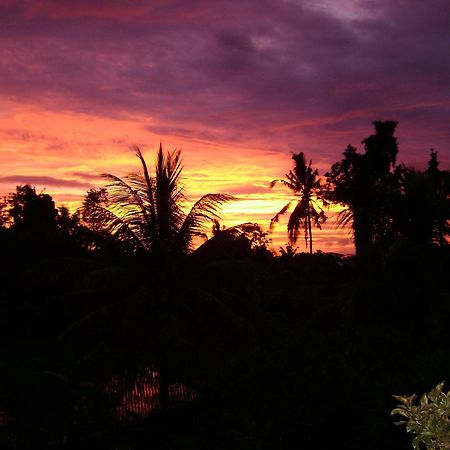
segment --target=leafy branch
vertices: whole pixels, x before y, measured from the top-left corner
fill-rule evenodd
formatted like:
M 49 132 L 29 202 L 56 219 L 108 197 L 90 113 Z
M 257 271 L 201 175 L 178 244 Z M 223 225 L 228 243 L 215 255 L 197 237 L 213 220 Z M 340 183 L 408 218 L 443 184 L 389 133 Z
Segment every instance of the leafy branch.
M 449 418 L 450 410 L 450 391 L 444 394 L 443 389 L 444 383 L 442 382 L 429 392 L 423 394 L 420 398 L 419 404 L 415 406 L 414 402 L 417 397 L 415 394 L 409 396 L 392 396 L 401 403 L 391 411 L 391 416 L 399 415 L 404 419 L 394 423 L 397 425 L 406 425 L 407 432 L 415 435 L 412 444 L 414 449 L 420 449 L 421 443 L 425 444 L 428 450 L 435 450 L 450 449 L 450 422 Z

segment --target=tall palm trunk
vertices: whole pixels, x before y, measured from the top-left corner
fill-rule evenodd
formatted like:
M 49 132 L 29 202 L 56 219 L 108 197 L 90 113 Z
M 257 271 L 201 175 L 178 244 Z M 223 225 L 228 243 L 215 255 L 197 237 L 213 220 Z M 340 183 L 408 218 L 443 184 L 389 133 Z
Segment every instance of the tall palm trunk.
M 311 215 L 310 206 L 308 209 L 308 217 L 307 215 L 308 225 L 309 243 L 310 256 L 311 255 L 313 254 L 313 245 L 312 232 Z

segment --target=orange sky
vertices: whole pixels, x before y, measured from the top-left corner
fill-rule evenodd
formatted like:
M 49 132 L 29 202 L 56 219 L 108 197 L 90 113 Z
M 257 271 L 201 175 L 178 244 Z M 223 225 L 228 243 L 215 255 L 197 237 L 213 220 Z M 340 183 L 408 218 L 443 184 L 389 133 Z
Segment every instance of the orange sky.
M 101 186 L 103 182 L 99 175 L 106 172 L 122 176 L 139 168 L 132 146 L 136 144 L 142 148 L 148 161 L 154 158 L 160 137 L 146 130 L 141 123 L 152 123 L 148 117 L 134 117 L 115 119 L 65 112 L 50 112 L 31 106 L 9 103 L 10 114 L 0 116 L 0 161 L 3 173 L 10 175 L 3 176 L 0 185 L 1 193 L 11 192 L 17 184 L 31 183 L 39 191 L 44 190 L 53 196 L 57 203 L 75 209 L 89 188 Z M 230 144 L 218 145 L 195 139 L 189 140 L 174 136 L 165 136 L 163 142 L 164 148 L 182 147 L 184 164 L 183 179 L 189 199 L 195 200 L 205 193 L 216 192 L 230 193 L 240 199 L 223 207 L 223 225 L 230 226 L 245 222 L 256 222 L 268 229 L 270 219 L 292 196 L 281 187 L 270 190 L 267 184 L 276 177 L 283 177 L 291 167 L 290 155 L 244 146 L 230 148 Z M 323 229 L 314 231 L 315 249 L 353 253 L 353 244 L 347 232 L 336 230 L 334 215 L 330 210 L 330 219 Z M 287 243 L 286 224 L 282 222 L 271 235 L 274 249 Z M 306 250 L 304 239 L 299 239 L 298 246 L 301 251 Z

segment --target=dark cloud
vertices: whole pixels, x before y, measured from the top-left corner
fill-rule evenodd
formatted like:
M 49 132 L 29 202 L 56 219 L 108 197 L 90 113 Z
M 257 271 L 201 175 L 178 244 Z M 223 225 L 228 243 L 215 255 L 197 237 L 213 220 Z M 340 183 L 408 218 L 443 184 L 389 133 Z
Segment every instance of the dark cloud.
M 185 139 L 190 139 L 210 141 L 217 141 L 225 136 L 218 136 L 220 134 L 209 131 L 200 130 L 193 128 L 190 129 L 186 128 L 170 126 L 147 126 L 146 129 L 154 134 L 158 134 L 162 136 L 168 135 L 173 136 L 177 136 L 181 137 Z
M 0 2 L 0 95 L 54 110 L 64 110 L 116 117 L 135 115 L 151 116 L 153 125 L 147 129 L 160 134 L 172 133 L 185 138 L 221 142 L 258 142 L 261 147 L 278 147 L 281 152 L 301 144 L 309 152 L 319 147 L 325 159 L 332 161 L 349 141 L 356 144 L 371 132 L 371 121 L 377 119 L 399 119 L 403 131 L 424 130 L 422 138 L 408 141 L 411 156 L 431 146 L 441 149 L 441 158 L 449 164 L 450 60 L 447 55 L 450 44 L 450 9 L 447 0 L 394 0 L 349 2 L 244 0 L 239 2 L 225 0 L 119 1 L 22 0 L 15 2 Z
M 84 183 L 76 180 L 66 179 L 60 179 L 52 177 L 47 176 L 31 175 L 13 175 L 11 176 L 6 176 L 0 177 L 0 183 L 7 184 L 14 184 L 21 185 L 25 184 L 45 186 L 52 186 L 72 188 L 84 188 L 82 189 L 90 188 L 92 185 L 88 183 Z

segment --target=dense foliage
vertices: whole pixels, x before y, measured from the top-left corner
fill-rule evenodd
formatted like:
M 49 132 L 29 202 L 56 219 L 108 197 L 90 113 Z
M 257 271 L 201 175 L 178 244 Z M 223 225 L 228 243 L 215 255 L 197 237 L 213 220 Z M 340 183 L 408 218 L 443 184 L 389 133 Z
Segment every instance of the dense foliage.
M 10 449 L 189 449 L 280 450 L 315 447 L 353 449 L 410 448 L 409 438 L 389 420 L 392 393 L 424 391 L 433 379 L 450 379 L 448 314 L 450 310 L 448 227 L 449 211 L 449 172 L 440 169 L 436 152 L 432 152 L 427 170 L 422 172 L 395 165 L 397 148 L 393 123 L 378 123 L 375 134 L 365 141 L 366 153 L 349 150 L 317 193 L 346 206 L 359 248 L 357 258 L 325 253 L 302 254 L 290 244 L 277 256 L 268 250 L 269 233 L 253 221 L 225 229 L 218 221 L 218 205 L 232 198 L 222 194 L 209 194 L 198 201 L 190 212 L 184 212 L 180 181 L 180 154 L 159 152 L 153 177 L 139 152 L 142 173 L 123 179 L 108 175 L 109 185 L 88 191 L 80 211 L 73 213 L 62 207 L 57 209 L 49 194 L 37 192 L 31 186 L 20 186 L 3 201 L 1 208 L 0 360 L 0 449 Z M 206 223 L 212 225 L 212 237 L 193 251 L 192 238 L 207 232 Z M 299 156 L 296 162 L 317 181 L 318 173 Z M 297 230 L 311 231 L 306 215 Z M 295 202 L 301 202 L 305 191 L 297 190 Z M 361 195 L 371 195 L 364 210 Z M 428 394 L 431 404 L 442 395 Z M 430 405 L 415 412 L 432 411 Z
M 441 383 L 428 393 L 424 393 L 420 398 L 420 402 L 417 406 L 413 403 L 417 395 L 407 396 L 394 396 L 400 403 L 396 408 L 392 410 L 391 415 L 397 415 L 402 416 L 403 420 L 396 422 L 396 425 L 406 425 L 406 431 L 415 435 L 412 444 L 414 449 L 419 449 L 421 444 L 425 444 L 426 448 L 432 450 L 450 449 L 450 391 L 446 393 L 443 390 L 444 383 Z

